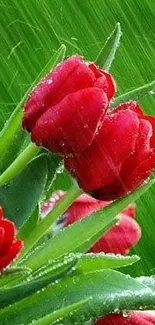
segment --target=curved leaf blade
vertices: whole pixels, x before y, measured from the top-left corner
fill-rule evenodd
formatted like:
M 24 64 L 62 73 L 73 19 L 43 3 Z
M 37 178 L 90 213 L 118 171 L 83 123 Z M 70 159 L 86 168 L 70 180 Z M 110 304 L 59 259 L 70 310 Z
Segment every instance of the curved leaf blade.
M 55 65 L 63 60 L 65 55 L 66 49 L 65 45 L 62 45 L 58 50 L 52 57 L 45 66 L 34 81 L 17 106 L 6 123 L 3 129 L 1 130 L 0 135 L 0 156 L 4 158 L 5 154 L 11 149 L 12 143 L 13 140 L 16 134 L 19 130 L 22 116 L 23 112 L 22 111 L 22 107 L 29 93 L 35 85 L 39 82 L 41 78 L 49 72 Z
M 107 71 L 109 71 L 110 68 L 115 57 L 116 52 L 119 46 L 121 35 L 122 37 L 122 33 L 120 23 L 118 22 L 115 27 L 115 28 L 109 37 L 99 53 L 99 54 L 96 59 L 96 64 L 102 68 Z
M 130 91 L 115 98 L 113 102 L 111 103 L 111 107 L 113 108 L 117 106 L 122 103 L 132 100 L 138 100 L 143 97 L 151 93 L 155 88 L 155 80 L 151 82 L 140 87 Z
M 80 324 L 88 320 L 92 317 L 96 318 L 115 311 L 122 311 L 125 309 L 134 310 L 143 309 L 155 309 L 155 292 L 148 287 L 140 283 L 136 280 L 127 275 L 111 270 L 103 270 L 95 272 L 83 274 L 70 275 L 65 277 L 56 283 L 42 291 L 31 295 L 31 299 L 28 297 L 0 311 L 0 325 L 4 325 L 21 324 L 25 325 L 29 323 L 33 320 L 37 320 L 59 309 L 64 308 L 81 300 L 90 299 L 87 304 L 83 306 L 80 310 L 76 312 L 65 321 L 65 318 L 62 323 L 68 325 L 76 323 Z
M 88 250 L 92 245 L 95 242 L 99 239 L 109 225 L 116 221 L 115 216 L 119 213 L 128 205 L 133 202 L 137 199 L 147 190 L 155 183 L 155 179 L 149 182 L 124 198 L 120 199 L 106 207 L 90 215 L 83 219 L 78 221 L 71 225 L 66 228 L 62 229 L 56 236 L 52 238 L 44 245 L 40 247 L 37 252 L 32 253 L 28 260 L 25 259 L 21 264 L 36 270 L 40 265 L 40 261 L 46 264 L 49 258 L 59 258 L 71 252 L 84 252 Z M 59 246 L 61 242 L 63 245 Z

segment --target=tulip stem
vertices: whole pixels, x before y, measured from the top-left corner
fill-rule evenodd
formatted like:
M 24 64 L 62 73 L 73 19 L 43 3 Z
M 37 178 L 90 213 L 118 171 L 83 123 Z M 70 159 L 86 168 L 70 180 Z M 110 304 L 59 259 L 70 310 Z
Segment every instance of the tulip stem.
M 30 143 L 27 147 L 14 161 L 0 176 L 0 186 L 1 186 L 13 179 L 16 176 L 21 172 L 24 168 L 37 154 L 40 150 L 40 148 L 35 145 L 36 144 Z
M 66 194 L 56 205 L 46 216 L 47 217 L 43 219 L 38 223 L 34 229 L 30 234 L 24 241 L 24 248 L 21 253 L 19 257 L 17 262 L 23 258 L 36 243 L 50 230 L 53 223 L 57 218 L 61 216 L 76 199 L 77 198 L 83 193 L 83 190 L 79 188 L 76 182 Z

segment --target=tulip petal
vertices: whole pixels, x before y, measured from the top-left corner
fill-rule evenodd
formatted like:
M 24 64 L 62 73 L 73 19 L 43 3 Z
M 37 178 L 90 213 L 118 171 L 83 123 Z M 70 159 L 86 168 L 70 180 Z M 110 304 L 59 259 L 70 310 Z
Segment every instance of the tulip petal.
M 32 131 L 32 141 L 36 142 L 38 145 L 42 145 L 52 151 L 57 152 L 61 154 L 80 152 L 84 150 L 92 141 L 100 125 L 108 103 L 106 94 L 100 89 L 93 87 L 78 91 L 67 96 L 58 104 L 51 108 L 46 111 L 37 122 L 34 127 Z
M 6 254 L 7 254 L 7 252 L 9 248 L 13 241 L 16 231 L 16 229 L 14 223 L 9 220 L 5 219 L 1 219 L 3 220 L 0 220 L 0 228 L 3 228 L 4 230 L 4 234 L 3 239 L 0 246 L 0 257 Z
M 122 196 L 132 191 L 145 182 L 150 175 L 152 171 L 155 167 L 155 153 L 150 153 L 150 155 L 138 165 L 137 165 L 133 171 L 130 175 L 126 174 L 126 178 L 122 179 L 122 185 L 120 190 L 119 191 L 119 196 Z
M 31 93 L 27 101 L 24 106 L 24 112 L 23 127 L 30 131 L 34 126 L 39 117 L 50 107 L 56 105 L 60 101 L 67 95 L 71 93 L 79 90 L 85 88 L 93 86 L 95 79 L 94 73 L 90 70 L 88 65 L 83 62 L 81 57 L 77 56 L 72 56 L 59 65 L 44 78 L 40 82 Z
M 101 252 L 108 253 L 120 254 L 124 255 L 128 253 L 131 248 L 138 242 L 141 236 L 141 230 L 137 222 L 130 217 L 122 213 L 119 216 L 119 220 L 118 224 L 112 227 L 108 232 L 104 234 L 104 236 L 99 239 L 96 244 L 94 244 L 90 251 L 97 253 Z
M 96 325 L 155 325 L 155 312 L 153 311 L 130 311 L 128 316 L 121 314 L 114 314 L 108 315 L 104 317 L 97 320 L 95 324 Z
M 0 248 L 3 242 L 5 233 L 4 228 L 0 227 Z
M 124 214 L 125 214 L 130 217 L 134 219 L 135 219 L 135 204 L 130 204 L 121 212 Z
M 2 256 L 0 254 L 0 269 L 1 271 L 13 261 L 17 256 L 22 248 L 24 244 L 23 241 L 19 240 L 15 240 L 12 244 L 8 251 L 6 255 Z
M 109 203 L 97 200 L 85 194 L 83 194 L 72 204 L 64 214 L 66 220 L 65 225 L 66 226 L 75 222 L 100 209 L 104 207 Z
M 138 117 L 143 117 L 144 119 L 144 115 L 143 111 L 139 105 L 138 105 L 136 101 L 128 101 L 130 102 L 126 102 L 121 104 L 113 110 L 113 112 L 117 112 L 126 110 L 130 110 L 136 113 Z
M 125 161 L 135 149 L 136 141 L 139 128 L 139 121 L 135 113 L 131 111 L 126 110 L 126 111 L 116 113 L 109 116 L 105 118 L 101 129 L 90 146 L 79 156 L 69 157 L 65 157 L 65 165 L 66 167 L 74 177 L 76 177 L 81 187 L 85 190 L 89 191 L 93 191 L 107 185 L 112 182 L 119 177 L 120 170 L 122 165 Z
M 98 68 L 95 64 L 91 63 L 90 65 L 89 63 L 89 67 L 93 72 L 95 74 L 96 80 L 94 83 L 94 86 L 100 88 L 102 88 L 106 93 L 109 100 L 111 100 L 114 95 L 116 91 L 116 85 L 114 80 L 112 76 L 112 75 L 107 72 L 103 70 Z

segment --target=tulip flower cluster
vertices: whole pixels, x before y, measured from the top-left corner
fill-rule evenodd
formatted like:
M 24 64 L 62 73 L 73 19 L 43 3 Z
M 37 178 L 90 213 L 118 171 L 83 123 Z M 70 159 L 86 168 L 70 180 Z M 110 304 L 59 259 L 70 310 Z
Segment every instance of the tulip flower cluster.
M 1 272 L 17 257 L 21 250 L 23 246 L 24 242 L 15 238 L 16 232 L 16 228 L 14 224 L 14 223 L 7 219 L 3 217 L 3 211 L 1 207 L 0 208 L 0 272 Z
M 68 59 L 59 65 L 44 78 L 31 93 L 24 107 L 23 127 L 27 129 L 31 134 L 31 138 L 38 146 L 43 146 L 53 152 L 63 156 L 65 162 L 65 166 L 68 170 L 77 180 L 80 186 L 87 192 L 91 192 L 95 198 L 103 200 L 112 200 L 125 195 L 139 186 L 148 178 L 155 165 L 155 118 L 144 115 L 142 110 L 136 102 L 132 101 L 121 104 L 112 110 L 110 108 L 110 103 L 116 92 L 116 86 L 113 77 L 105 71 L 100 69 L 93 63 L 88 63 L 78 56 L 73 56 Z
M 119 214 L 119 223 L 114 226 L 101 237 L 93 246 L 90 251 L 96 253 L 100 252 L 120 254 L 127 254 L 132 247 L 138 242 L 141 236 L 141 231 L 140 227 L 136 221 L 134 220 L 135 216 L 135 206 L 131 204 Z M 106 206 L 109 202 L 97 200 L 87 195 L 83 194 L 72 204 L 60 219 L 57 223 L 61 223 L 65 227 L 85 217 L 95 211 Z M 155 311 L 129 311 L 122 314 L 113 314 L 105 316 L 101 318 L 96 321 L 95 325 L 155 325 Z M 45 217 L 48 212 L 53 209 L 57 202 L 64 196 L 65 192 L 61 191 L 57 191 L 52 195 L 51 199 L 42 206 L 42 217 Z

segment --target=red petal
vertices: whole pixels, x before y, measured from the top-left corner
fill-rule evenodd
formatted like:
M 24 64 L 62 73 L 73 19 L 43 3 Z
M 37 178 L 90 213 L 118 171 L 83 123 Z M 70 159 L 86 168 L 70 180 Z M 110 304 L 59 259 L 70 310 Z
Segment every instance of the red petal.
M 151 116 L 144 116 L 145 120 L 149 121 L 152 127 L 152 136 L 150 142 L 151 147 L 154 149 L 155 149 L 155 118 Z
M 130 192 L 134 190 L 139 186 L 143 184 L 147 179 L 148 178 L 155 167 L 155 153 L 151 153 L 148 157 L 137 166 L 135 168 L 132 174 L 128 174 L 128 171 L 126 171 L 126 175 L 124 171 L 123 170 L 124 178 L 125 179 L 121 178 L 121 173 L 119 178 L 117 178 L 111 183 L 106 186 L 94 191 L 93 190 L 93 195 L 96 199 L 103 200 L 114 200 L 126 195 Z
M 119 215 L 120 220 L 118 225 L 116 225 L 103 236 L 91 249 L 91 251 L 95 253 L 102 252 L 106 253 L 123 254 L 123 255 L 127 254 L 130 249 L 138 242 L 141 236 L 141 230 L 137 222 L 130 217 L 127 216 L 123 214 Z
M 3 228 L 5 233 L 4 234 L 3 241 L 1 242 L 0 249 L 0 256 L 2 256 L 6 254 L 13 241 L 16 231 L 16 228 L 14 224 L 14 223 L 9 220 L 5 219 L 1 219 L 3 220 L 0 220 L 0 228 Z
M 92 64 L 89 64 L 90 69 L 92 70 L 95 75 L 96 79 L 95 83 L 94 84 L 95 87 L 102 88 L 106 93 L 109 100 L 111 100 L 114 95 L 116 91 L 116 84 L 112 76 L 112 75 L 107 72 L 103 70 L 98 68 L 95 64 L 91 63 Z
M 31 130 L 35 124 L 37 120 L 49 107 L 53 106 L 63 99 L 67 95 L 78 90 L 92 86 L 94 81 L 95 81 L 95 77 L 92 71 L 90 70 L 88 65 L 83 62 L 79 56 L 72 56 L 59 65 L 52 71 L 43 79 L 41 81 L 35 88 L 30 95 L 29 99 L 27 101 L 24 106 L 25 111 L 24 116 L 23 123 L 23 127 Z
M 80 152 L 84 150 L 92 141 L 94 136 L 98 129 L 100 125 L 108 103 L 106 94 L 100 89 L 92 87 L 78 91 L 67 96 L 58 104 L 51 108 L 46 111 L 37 122 L 32 132 L 32 140 L 38 144 L 38 145 L 42 145 L 52 151 L 57 152 L 64 154 L 74 152 Z
M 0 269 L 1 271 L 9 265 L 17 256 L 21 250 L 24 245 L 23 241 L 19 240 L 15 240 L 12 244 L 6 255 L 2 256 L 1 255 L 0 253 Z
M 121 104 L 113 110 L 113 112 L 117 112 L 121 111 L 128 110 L 128 109 L 134 112 L 139 116 L 137 117 L 144 117 L 144 115 L 143 111 L 139 105 L 138 106 L 137 102 L 133 101 L 128 101 L 130 102 L 126 102 Z
M 128 317 L 126 317 L 121 314 L 114 314 L 108 315 L 104 317 L 97 320 L 95 324 L 96 325 L 155 325 L 155 312 L 153 311 L 131 311 Z
M 0 248 L 2 244 L 4 239 L 5 232 L 4 228 L 1 228 L 0 226 Z
M 96 136 L 94 140 L 90 146 L 81 155 L 74 157 L 69 157 L 65 159 L 65 164 L 66 168 L 70 171 L 72 175 L 76 177 L 79 183 L 82 188 L 88 191 L 92 191 L 103 187 L 114 181 L 119 175 L 120 170 L 123 163 L 129 156 L 135 148 L 137 134 L 139 126 L 139 121 L 135 113 L 131 111 L 125 110 L 127 111 L 119 112 L 116 114 L 112 114 L 105 118 L 101 129 L 98 136 Z
M 122 196 L 135 189 L 139 186 L 144 183 L 144 182 L 150 175 L 152 171 L 155 167 L 155 153 L 150 153 L 150 155 L 137 166 L 136 166 L 131 175 L 126 174 L 126 178 L 122 179 L 122 186 L 119 192 L 118 196 Z
M 85 194 L 83 194 L 72 204 L 64 214 L 66 218 L 66 222 L 65 225 L 66 226 L 75 222 L 98 210 L 103 207 L 104 207 L 109 203 L 97 200 Z
M 125 214 L 130 217 L 134 219 L 135 219 L 135 212 L 136 214 L 135 208 L 135 204 L 131 204 L 127 206 L 122 212 L 124 214 Z

